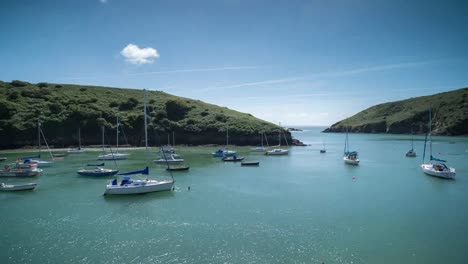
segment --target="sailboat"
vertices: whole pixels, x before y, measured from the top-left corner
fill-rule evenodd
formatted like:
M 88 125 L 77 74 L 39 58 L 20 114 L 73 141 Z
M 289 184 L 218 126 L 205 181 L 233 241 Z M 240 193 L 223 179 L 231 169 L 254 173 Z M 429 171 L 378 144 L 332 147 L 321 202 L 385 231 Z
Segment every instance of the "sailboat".
M 261 145 L 254 148 L 251 148 L 251 151 L 254 152 L 264 152 L 268 150 L 266 149 L 268 148 L 264 147 L 264 140 L 263 142 L 264 136 L 264 132 L 259 133 L 261 134 Z M 266 134 L 265 137 L 266 139 Z
M 176 153 L 174 148 L 175 144 L 175 134 L 176 133 L 172 132 L 173 139 L 173 147 L 172 145 L 171 147 L 170 140 L 170 136 L 168 133 L 168 142 L 166 146 L 162 146 L 160 150 L 161 153 L 166 154 L 174 154 Z
M 425 174 L 432 176 L 444 178 L 451 179 L 455 178 L 456 174 L 455 168 L 451 168 L 445 165 L 446 161 L 432 156 L 432 135 L 431 137 L 432 129 L 432 114 L 429 110 L 429 133 L 430 134 L 426 135 L 424 147 L 423 158 L 423 164 L 420 166 Z M 424 163 L 425 156 L 426 144 L 429 136 L 429 142 L 430 156 L 429 163 Z
M 88 164 L 85 166 L 90 167 L 94 167 L 93 169 L 87 168 L 78 170 L 77 173 L 78 174 L 82 176 L 86 176 L 99 177 L 113 176 L 118 173 L 118 170 L 103 168 L 104 165 L 105 167 L 105 163 L 100 163 L 102 164 Z
M 278 148 L 273 149 L 265 152 L 265 155 L 287 155 L 289 154 L 289 150 L 280 148 L 281 146 L 281 129 L 279 132 L 279 141 Z M 286 145 L 289 147 L 285 134 L 284 136 L 286 143 Z
M 41 128 L 41 124 L 39 120 L 38 123 L 38 155 L 36 156 L 24 157 L 20 159 L 24 162 L 22 163 L 27 165 L 32 164 L 36 164 L 38 168 L 39 167 L 49 167 L 53 165 L 53 161 L 48 161 L 40 160 L 41 156 L 41 134 L 43 138 L 48 150 L 52 160 L 53 156 L 49 148 L 46 140 Z
M 346 133 L 345 144 L 344 155 L 343 159 L 346 164 L 355 165 L 359 165 L 360 159 L 359 161 L 358 154 L 356 151 L 350 151 L 349 148 L 348 129 L 347 128 Z
M 322 138 L 322 141 L 323 147 L 324 148 L 320 149 L 320 153 L 326 153 L 325 141 L 326 140 Z
M 161 191 L 168 191 L 173 189 L 174 185 L 174 179 L 160 181 L 148 179 L 149 172 L 148 163 L 148 155 L 149 157 L 148 148 L 147 125 L 146 95 L 146 90 L 144 90 L 144 116 L 145 138 L 146 160 L 146 167 L 142 170 L 135 171 L 126 173 L 119 173 L 118 175 L 126 176 L 121 180 L 120 185 L 116 179 L 112 180 L 106 187 L 104 195 L 109 194 L 121 195 L 128 194 L 138 194 L 154 192 Z M 142 180 L 135 180 L 127 176 L 132 175 L 146 175 L 146 179 Z
M 405 154 L 407 158 L 408 157 L 416 157 L 416 152 L 414 150 L 414 136 L 413 131 L 411 131 L 412 135 L 411 142 L 411 149 Z
M 118 153 L 119 139 L 119 120 L 117 116 L 116 133 L 116 152 L 114 153 L 108 153 L 104 154 L 104 153 L 98 156 L 98 160 L 120 160 L 127 159 L 129 155 L 130 154 L 122 153 Z M 103 126 L 102 134 L 103 148 L 103 152 L 104 150 L 104 128 Z
M 226 147 L 223 149 L 218 149 L 216 152 L 212 152 L 212 156 L 215 157 L 228 157 L 236 155 L 237 152 L 236 151 L 228 150 L 229 141 L 229 137 L 228 128 L 226 130 Z
M 81 129 L 79 126 L 78 131 L 78 140 L 79 144 L 78 148 L 73 148 L 68 150 L 67 153 L 72 154 L 79 154 L 84 152 L 85 151 L 82 147 L 81 149 L 81 135 L 80 133 Z

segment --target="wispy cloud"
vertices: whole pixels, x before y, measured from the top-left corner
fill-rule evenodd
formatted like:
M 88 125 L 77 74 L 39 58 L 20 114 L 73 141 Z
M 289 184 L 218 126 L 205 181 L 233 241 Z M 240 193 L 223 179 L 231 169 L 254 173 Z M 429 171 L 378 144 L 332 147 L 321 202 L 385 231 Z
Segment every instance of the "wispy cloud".
M 228 89 L 245 87 L 258 86 L 269 84 L 291 83 L 300 81 L 317 79 L 326 78 L 350 76 L 359 74 L 363 74 L 371 72 L 385 71 L 408 68 L 423 66 L 434 62 L 432 61 L 423 61 L 419 62 L 413 62 L 394 64 L 381 65 L 344 70 L 333 71 L 317 73 L 293 77 L 287 77 L 279 79 L 274 79 L 251 82 L 242 83 L 225 86 L 209 87 L 198 90 L 201 92 L 206 92 L 216 90 Z
M 71 77 L 61 78 L 64 80 L 79 80 L 88 79 L 109 78 L 127 76 L 155 75 L 162 74 L 190 73 L 193 72 L 207 72 L 226 71 L 245 70 L 250 69 L 254 69 L 265 68 L 260 66 L 233 66 L 231 67 L 227 67 L 205 68 L 183 69 L 159 71 L 138 72 L 134 73 L 112 74 L 95 76 L 77 77 Z
M 100 3 L 106 4 L 108 1 L 109 0 L 99 0 Z

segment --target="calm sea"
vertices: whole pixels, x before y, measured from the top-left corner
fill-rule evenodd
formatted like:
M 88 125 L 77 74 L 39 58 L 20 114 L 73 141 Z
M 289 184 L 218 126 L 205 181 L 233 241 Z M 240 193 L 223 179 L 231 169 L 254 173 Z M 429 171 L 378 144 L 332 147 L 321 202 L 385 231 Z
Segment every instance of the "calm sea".
M 247 160 L 260 160 L 260 167 L 242 167 L 237 163 L 224 163 L 208 154 L 216 148 L 196 147 L 177 147 L 191 168 L 189 172 L 174 173 L 177 188 L 171 192 L 122 197 L 106 197 L 102 195 L 109 178 L 90 178 L 77 176 L 76 171 L 86 163 L 95 162 L 99 151 L 92 151 L 79 155 L 70 155 L 50 168 L 46 168 L 43 175 L 28 179 L 0 179 L 5 183 L 38 182 L 37 190 L 29 192 L 0 193 L 0 263 L 425 263 L 468 263 L 468 138 L 434 137 L 434 155 L 448 160 L 450 165 L 457 169 L 457 180 L 444 180 L 424 175 L 420 169 L 424 137 L 415 137 L 416 158 L 406 158 L 404 154 L 410 148 L 411 136 L 350 134 L 350 148 L 359 152 L 362 165 L 350 166 L 343 163 L 344 134 L 321 134 L 318 127 L 305 127 L 303 132 L 293 132 L 294 136 L 311 145 L 306 147 L 293 147 L 289 156 L 268 157 L 258 153 L 250 153 L 248 147 L 234 147 Z M 130 159 L 116 163 L 122 172 L 145 167 L 145 151 L 132 149 Z M 163 167 L 151 163 L 150 168 L 152 178 L 170 177 Z M 26 153 L 0 152 L 11 161 Z M 326 155 L 318 153 L 324 141 L 327 149 Z M 153 148 L 151 160 L 157 157 Z M 107 162 L 110 167 L 116 166 L 111 162 Z

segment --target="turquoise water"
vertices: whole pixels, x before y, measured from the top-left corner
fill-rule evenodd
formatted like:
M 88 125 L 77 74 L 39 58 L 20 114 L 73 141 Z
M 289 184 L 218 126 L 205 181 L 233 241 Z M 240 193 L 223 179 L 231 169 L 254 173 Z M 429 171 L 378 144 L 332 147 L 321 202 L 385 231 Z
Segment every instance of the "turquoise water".
M 51 168 L 46 168 L 43 175 L 33 179 L 0 179 L 7 183 L 36 181 L 39 187 L 33 192 L 0 193 L 0 263 L 311 263 L 467 263 L 468 259 L 468 139 L 464 138 L 435 137 L 434 150 L 438 157 L 448 159 L 450 165 L 457 168 L 457 180 L 444 180 L 424 175 L 419 168 L 422 154 L 422 137 L 416 137 L 415 146 L 418 158 L 408 158 L 404 156 L 410 145 L 409 136 L 350 134 L 350 147 L 360 153 L 361 165 L 356 167 L 343 164 L 342 158 L 344 134 L 319 134 L 320 128 L 306 128 L 305 132 L 295 132 L 294 136 L 311 145 L 307 147 L 293 147 L 289 156 L 268 157 L 258 153 L 250 153 L 248 147 L 235 148 L 249 160 L 260 160 L 260 167 L 241 167 L 239 163 L 224 163 L 208 154 L 216 148 L 196 147 L 177 148 L 191 167 L 189 172 L 175 172 L 176 191 L 124 197 L 103 197 L 105 185 L 109 179 L 79 177 L 74 172 L 84 164 L 94 162 L 99 152 L 68 156 Z M 131 159 L 117 162 L 121 171 L 143 168 L 145 163 L 144 150 L 131 150 Z M 162 167 L 151 163 L 151 175 L 170 176 Z M 23 153 L 2 152 L 0 156 L 7 156 L 11 161 Z M 319 154 L 323 137 L 326 141 L 328 153 Z

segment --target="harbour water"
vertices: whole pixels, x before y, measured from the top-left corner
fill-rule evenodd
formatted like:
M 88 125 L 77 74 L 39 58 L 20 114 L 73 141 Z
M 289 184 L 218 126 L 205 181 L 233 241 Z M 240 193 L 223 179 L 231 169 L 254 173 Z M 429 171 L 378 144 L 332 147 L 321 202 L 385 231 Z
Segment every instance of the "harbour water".
M 176 189 L 172 192 L 120 197 L 103 196 L 105 185 L 111 178 L 92 178 L 78 176 L 75 171 L 87 163 L 95 162 L 99 152 L 92 151 L 77 155 L 70 155 L 50 168 L 45 168 L 43 175 L 35 178 L 19 179 L 0 178 L 4 183 L 37 182 L 39 187 L 35 191 L 8 193 L 0 192 L 0 263 L 425 263 L 468 263 L 468 138 L 434 137 L 434 155 L 449 161 L 449 165 L 457 169 L 456 180 L 445 180 L 427 176 L 420 170 L 424 136 L 415 137 L 416 158 L 406 158 L 405 153 L 410 149 L 411 137 L 403 135 L 383 135 L 349 134 L 350 148 L 359 152 L 361 163 L 358 167 L 343 164 L 344 134 L 321 134 L 318 127 L 305 127 L 303 132 L 293 132 L 294 136 L 311 145 L 306 147 L 292 147 L 289 156 L 269 156 L 249 152 L 249 147 L 235 147 L 241 157 L 260 161 L 260 167 L 241 167 L 239 163 L 225 163 L 209 154 L 217 149 L 205 147 L 177 147 L 191 168 L 186 172 L 175 172 Z M 132 149 L 130 159 L 116 162 L 120 171 L 140 169 L 145 166 L 145 151 Z M 163 166 L 150 163 L 151 178 L 169 177 Z M 0 153 L 11 161 L 26 153 L 16 151 L 5 151 Z M 319 153 L 324 139 L 328 153 Z M 151 160 L 157 157 L 153 148 Z M 112 162 L 106 161 L 111 167 L 115 166 Z

